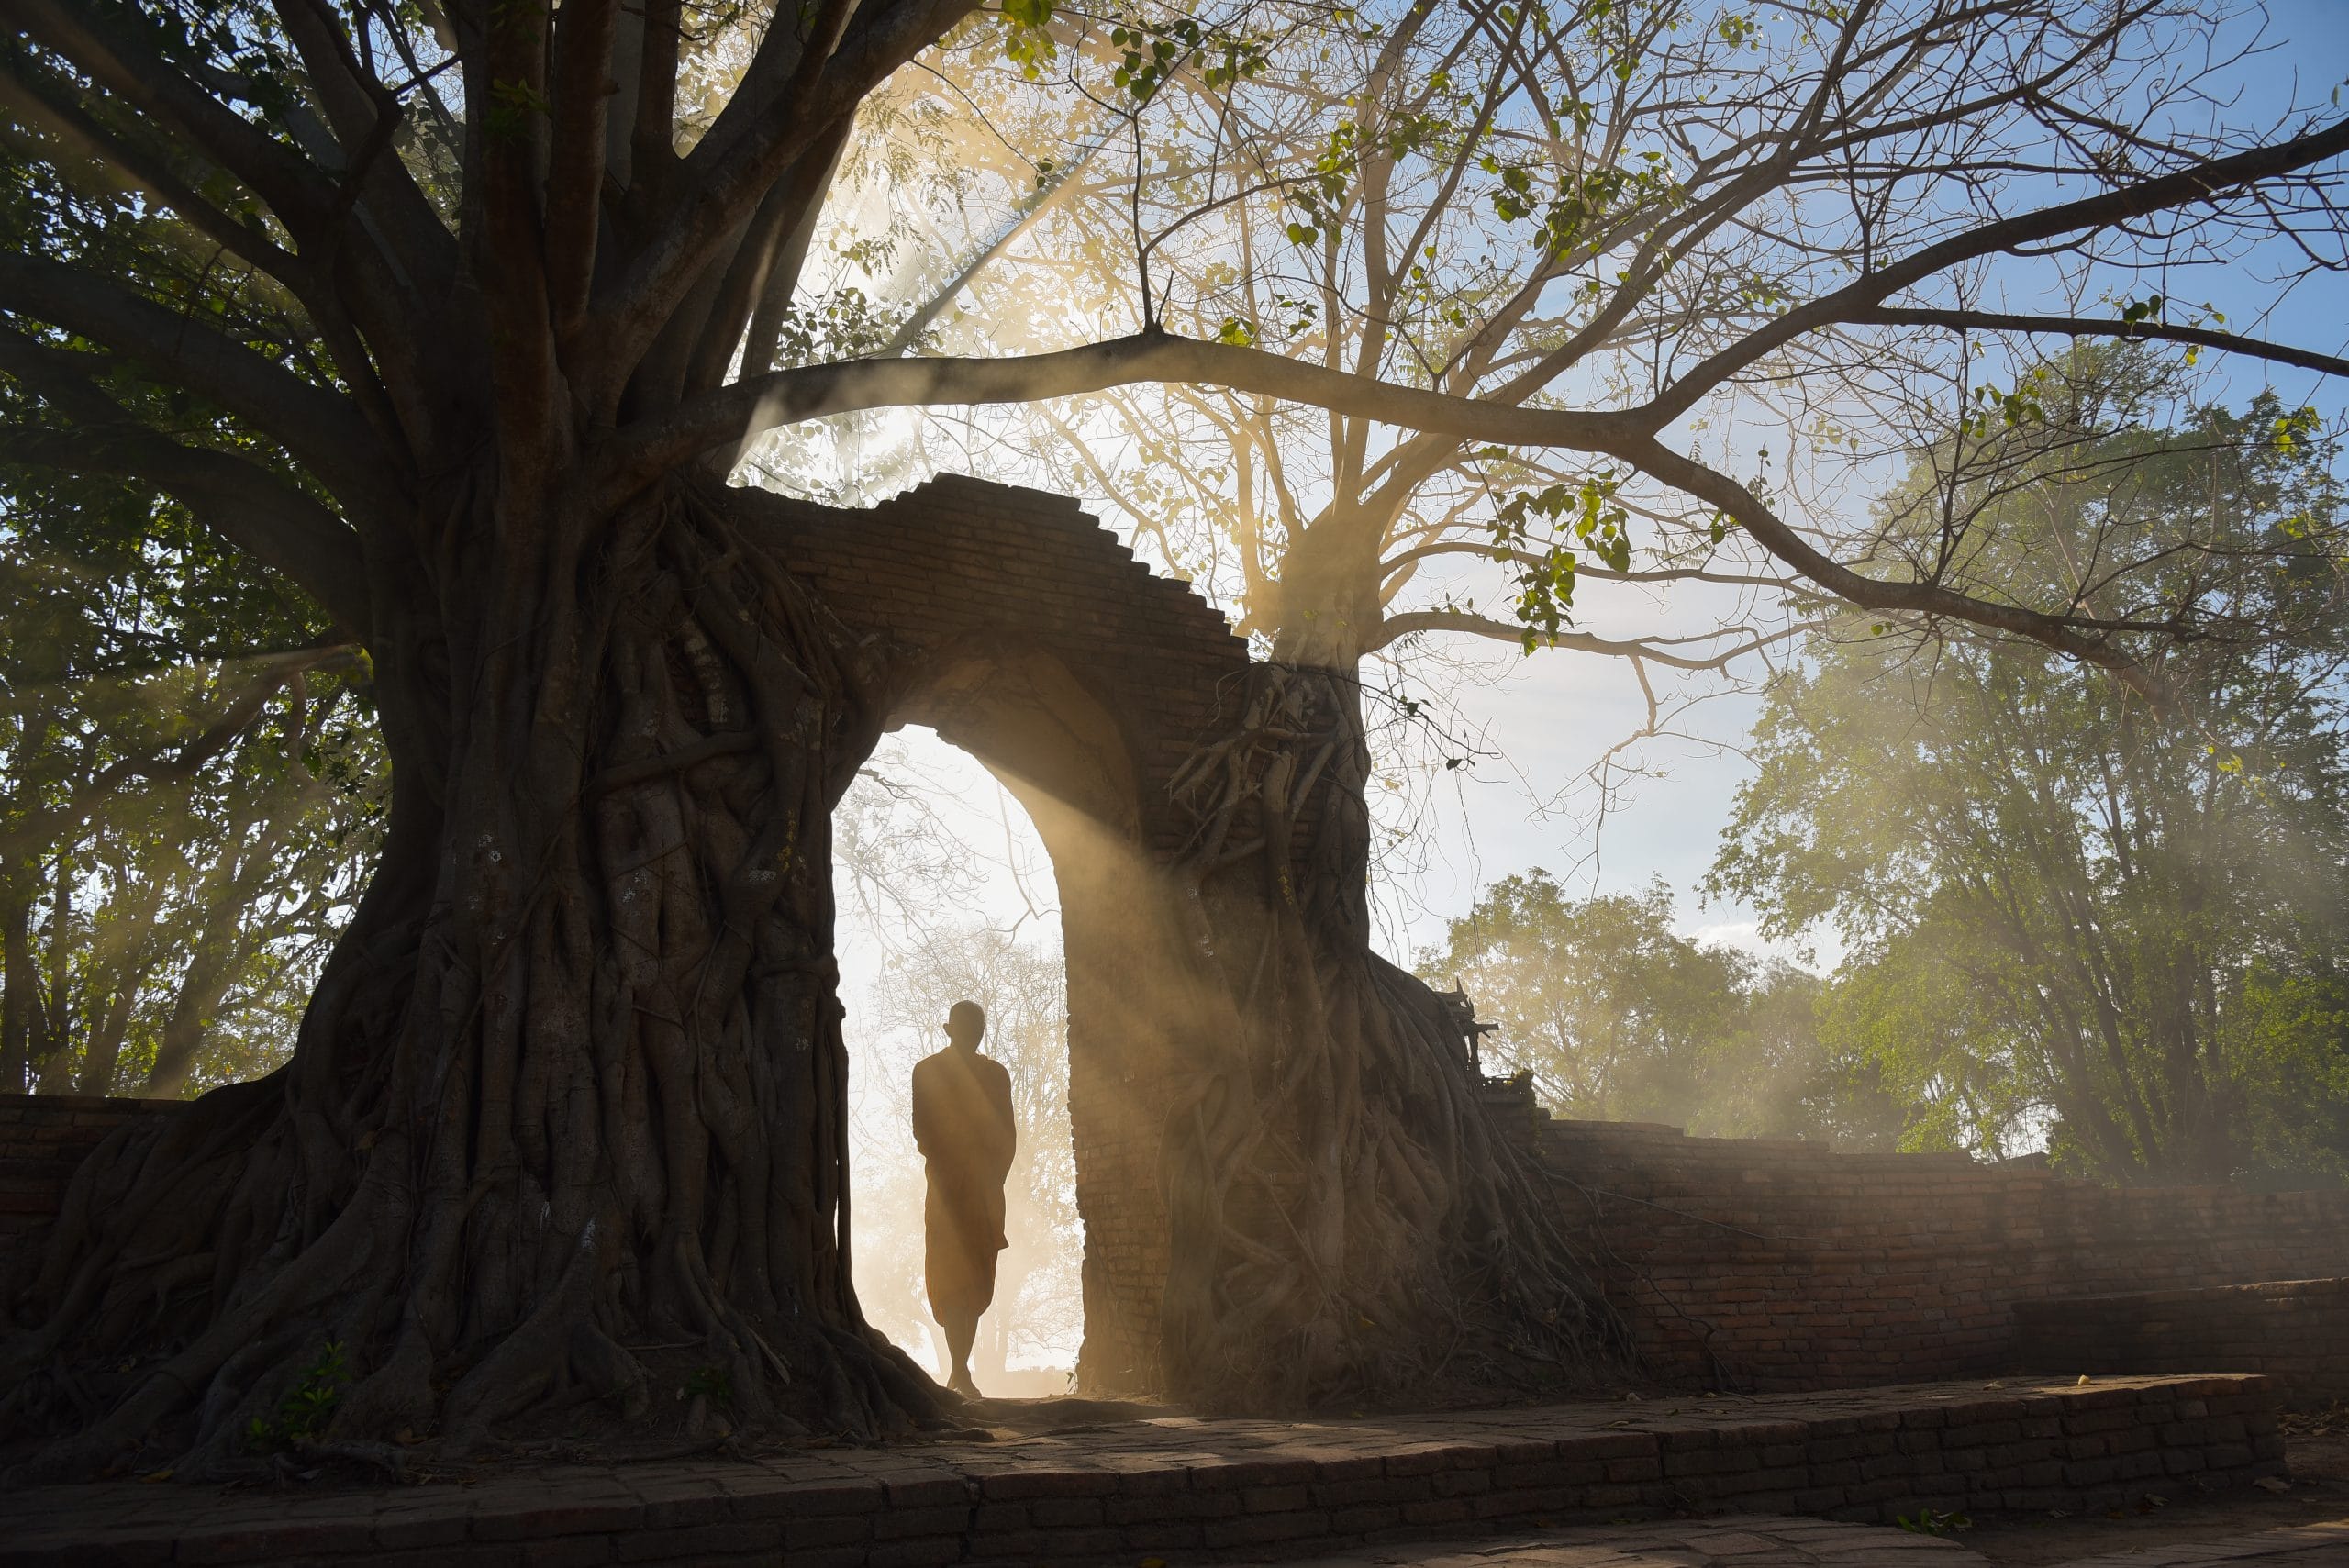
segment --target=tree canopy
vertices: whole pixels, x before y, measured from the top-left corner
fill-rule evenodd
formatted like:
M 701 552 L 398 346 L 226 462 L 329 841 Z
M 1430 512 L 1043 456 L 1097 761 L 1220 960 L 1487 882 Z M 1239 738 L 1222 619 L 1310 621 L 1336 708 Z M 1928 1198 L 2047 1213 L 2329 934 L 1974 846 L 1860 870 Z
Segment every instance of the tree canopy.
M 1496 1031 L 1482 1045 L 1488 1071 L 1528 1074 L 1541 1101 L 1555 1115 L 1571 1118 L 1669 1122 L 1701 1135 L 1827 1139 L 1847 1148 L 1885 1146 L 1901 1132 L 1899 1111 L 1865 1062 L 1837 1054 L 1820 1037 L 1816 1015 L 1828 989 L 1818 978 L 1790 964 L 1693 940 L 1675 932 L 1671 890 L 1656 881 L 1642 893 L 1573 896 L 1539 869 L 1501 879 L 1485 890 L 1472 912 L 1450 922 L 1445 944 L 1424 954 L 1419 972 L 1433 984 L 1462 985 Z
M 1385 606 L 1436 554 L 1499 548 L 1519 574 L 1506 634 L 1566 635 L 1572 579 L 1615 572 L 1634 532 L 1653 529 L 1661 570 L 1702 570 L 1725 528 L 1741 539 L 1726 574 L 1795 579 L 1874 609 L 1985 623 L 2105 662 L 2129 662 L 2127 632 L 2192 626 L 2184 604 L 2119 620 L 2014 597 L 1943 560 L 1901 560 L 1838 528 L 1788 487 L 1799 469 L 1898 450 L 1954 403 L 2027 397 L 2033 343 L 2087 336 L 2158 340 L 2331 373 L 2336 357 L 2236 330 L 2175 291 L 2282 237 L 2316 270 L 2339 260 L 2331 171 L 2349 128 L 2288 103 L 2263 121 L 2206 113 L 2245 61 L 2254 34 L 2192 4 L 2143 0 L 2091 14 L 2031 0 L 1745 10 L 1669 4 L 1235 13 L 1212 24 L 1027 8 L 974 51 L 1095 108 L 1092 139 L 1114 150 L 1127 123 L 1146 151 L 1126 171 L 1019 230 L 1130 219 L 1131 279 L 1101 278 L 1033 328 L 1048 352 L 901 359 L 839 298 L 794 302 L 812 227 L 864 95 L 974 11 L 964 4 L 841 6 L 787 27 L 731 6 L 395 7 L 28 6 L 10 65 L 17 190 L 6 296 L 19 336 L 6 372 L 50 410 L 17 449 L 164 484 L 355 629 L 368 621 L 353 533 L 398 525 L 439 444 L 575 417 L 576 486 L 607 503 L 757 429 L 859 406 L 1038 399 L 1145 382 L 1195 385 L 1181 430 L 1268 417 L 1284 402 L 1329 409 L 1331 445 L 1303 474 L 1258 472 L 1264 455 L 1188 465 L 1259 617 L 1330 554 L 1355 557 L 1352 643 L 1486 621 L 1440 598 L 1392 623 Z M 1731 467 L 1765 455 L 1704 436 L 1720 397 L 1773 406 L 1802 433 L 1769 476 Z M 1065 147 L 1037 161 L 1043 185 L 1096 175 Z M 482 411 L 451 425 L 433 400 Z
M 2270 1165 L 2335 1171 L 2343 1154 L 2322 1128 L 2341 1116 L 2339 1031 L 2323 1024 L 2341 934 L 2349 819 L 2342 673 L 2349 645 L 2336 541 L 2342 506 L 2335 450 L 2266 396 L 2239 411 L 2195 405 L 2170 426 L 2154 405 L 2171 383 L 2132 356 L 2086 357 L 2052 417 L 2096 434 L 2053 457 L 2035 440 L 2001 438 L 2005 460 L 1978 465 L 2009 541 L 1983 568 L 2097 594 L 2095 562 L 2116 535 L 2159 560 L 2157 593 L 2196 599 L 2218 633 L 2162 654 L 2160 711 L 2126 688 L 2010 649 L 1937 644 L 1857 626 L 1813 645 L 1814 664 L 1774 684 L 1753 744 L 1759 774 L 1741 794 L 1713 884 L 1753 900 L 1778 936 L 1831 922 L 1847 948 L 1827 1028 L 1843 1049 L 1877 1064 L 1894 1095 L 1920 1106 L 1914 1136 L 1996 1153 L 2044 1134 L 2059 1164 L 2110 1178 L 2217 1181 Z M 1929 462 L 1916 472 L 1920 498 L 1941 483 Z

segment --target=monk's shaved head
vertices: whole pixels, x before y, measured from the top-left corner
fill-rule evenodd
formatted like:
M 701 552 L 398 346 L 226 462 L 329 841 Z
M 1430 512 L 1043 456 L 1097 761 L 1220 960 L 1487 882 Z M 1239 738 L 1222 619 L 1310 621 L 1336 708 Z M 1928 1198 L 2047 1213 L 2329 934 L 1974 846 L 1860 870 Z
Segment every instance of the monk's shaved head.
M 945 1027 L 950 1039 L 957 1044 L 974 1044 L 984 1037 L 986 1022 L 984 1008 L 974 1001 L 965 999 L 955 1003 L 951 1009 Z

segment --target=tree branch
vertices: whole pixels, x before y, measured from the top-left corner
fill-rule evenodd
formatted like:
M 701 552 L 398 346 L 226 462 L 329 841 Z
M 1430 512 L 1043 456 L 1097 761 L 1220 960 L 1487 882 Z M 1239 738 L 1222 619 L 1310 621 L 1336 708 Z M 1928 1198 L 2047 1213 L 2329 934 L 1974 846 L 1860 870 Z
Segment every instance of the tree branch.
M 2110 671 L 2133 690 L 2155 701 L 2160 697 L 2145 667 L 2111 639 L 2119 633 L 2175 631 L 2165 623 L 2114 622 L 2046 613 L 1978 598 L 1928 582 L 1891 582 L 1865 576 L 1815 549 L 1740 482 L 1648 439 L 1615 449 L 1613 453 L 1648 474 L 1709 504 L 1731 519 L 1773 555 L 1829 593 L 1859 607 L 1959 620 L 2013 634 Z
M 778 98 L 756 123 L 714 147 L 706 139 L 678 172 L 683 185 L 674 201 L 662 201 L 662 217 L 657 230 L 607 297 L 595 307 L 583 339 L 596 357 L 581 370 L 600 398 L 612 396 L 666 326 L 679 304 L 714 265 L 778 179 L 833 125 L 851 115 L 872 88 L 974 8 L 974 0 L 901 0 L 861 13 L 805 92 Z
M 398 506 L 407 488 L 364 418 L 348 400 L 319 388 L 195 320 L 67 264 L 0 254 L 0 308 L 35 317 L 90 339 L 140 362 L 158 378 L 202 395 L 274 439 L 351 507 L 385 516 Z
M 215 99 L 139 39 L 105 24 L 81 7 L 58 5 L 55 0 L 19 0 L 10 9 L 32 36 L 86 72 L 100 87 L 164 128 L 176 129 L 261 195 L 292 229 L 324 219 L 333 206 L 333 189 L 326 177 L 308 161 Z
M 147 479 L 182 501 L 206 527 L 297 585 L 355 637 L 364 639 L 371 626 L 371 596 L 361 542 L 352 528 L 320 504 L 242 458 L 179 444 L 139 423 L 82 374 L 56 364 L 56 356 L 17 332 L 0 328 L 0 370 L 71 419 L 72 428 L 0 427 L 0 438 L 12 461 L 81 473 L 130 473 Z
M 2334 376 L 2349 376 L 2349 358 L 2321 353 L 2227 332 L 2154 321 L 2132 322 L 1999 313 L 1967 309 L 1943 309 L 1883 306 L 1853 314 L 1845 319 L 1864 325 L 1938 327 L 1956 330 L 1983 330 L 2172 341 L 2232 352 Z
M 1531 629 L 1536 646 L 1646 662 L 1689 672 L 1720 672 L 1736 660 L 1812 629 L 1808 624 L 1799 623 L 1773 632 L 1749 634 L 1734 646 L 1709 655 L 1693 655 L 1674 651 L 1669 641 L 1708 640 L 1710 637 L 1731 635 L 1729 628 L 1704 638 L 1662 640 L 1648 639 L 1611 639 L 1567 628 L 1553 633 Z M 1407 636 L 1420 632 L 1466 633 L 1521 647 L 1531 628 L 1465 611 L 1432 609 L 1391 614 L 1382 620 L 1379 633 L 1364 651 L 1375 652 Z
M 1598 581 L 1637 583 L 1697 582 L 1714 584 L 1796 589 L 1799 584 L 1785 578 L 1745 573 L 1716 572 L 1706 568 L 1673 568 L 1620 571 L 1577 560 L 1575 576 Z M 1517 564 L 1540 567 L 1547 564 L 1544 558 L 1531 552 L 1511 549 L 1497 550 L 1492 545 L 1468 539 L 1418 546 L 1389 556 L 1382 562 L 1382 571 L 1388 575 L 1430 558 L 1446 555 L 1467 555 L 1486 560 L 1505 560 Z
M 1250 348 L 1207 342 L 1153 331 L 1045 354 L 996 359 L 863 360 L 792 369 L 747 379 L 685 402 L 669 414 L 624 428 L 596 460 L 598 483 L 630 494 L 677 463 L 749 433 L 845 412 L 888 406 L 1031 402 L 1151 381 L 1194 383 L 1276 397 L 1400 426 L 1512 444 L 1609 450 L 1640 438 L 1645 422 L 1635 415 L 1608 411 L 1528 409 L 1395 384 Z
M 60 136 L 72 141 L 95 161 L 113 167 L 128 183 L 143 189 L 177 213 L 204 236 L 300 295 L 308 278 L 299 261 L 258 228 L 239 221 L 186 185 L 155 150 L 140 147 L 100 124 L 79 101 L 79 95 L 57 82 L 50 72 L 22 69 L 19 61 L 0 56 L 0 79 L 24 95 L 8 106 L 28 118 L 46 121 Z
M 276 10 L 306 70 L 331 131 L 342 190 L 333 210 L 337 218 L 362 202 L 366 209 L 362 227 L 397 261 L 415 288 L 429 288 L 435 280 L 451 276 L 456 257 L 452 239 L 401 159 L 391 149 L 405 106 L 357 60 L 343 21 L 324 0 L 276 0 Z
M 2314 132 L 1973 228 L 1932 245 L 1777 317 L 1693 367 L 1640 409 L 1651 431 L 1685 413 L 1718 384 L 1797 337 L 1834 324 L 1852 321 L 1888 295 L 1960 263 L 2088 229 L 2100 228 L 2216 196 L 2227 191 L 2293 172 L 2349 152 L 2349 118 Z

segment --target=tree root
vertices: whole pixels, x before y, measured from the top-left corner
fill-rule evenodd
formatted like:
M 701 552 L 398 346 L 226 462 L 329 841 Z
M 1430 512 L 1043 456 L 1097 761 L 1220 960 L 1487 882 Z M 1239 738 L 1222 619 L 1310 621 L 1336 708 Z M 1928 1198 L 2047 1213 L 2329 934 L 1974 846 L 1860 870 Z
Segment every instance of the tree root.
M 1321 671 L 1260 665 L 1236 731 L 1197 753 L 1175 784 L 1197 823 L 1184 859 L 1196 948 L 1232 1000 L 1222 1051 L 1168 1123 L 1163 1169 L 1174 1251 L 1163 1317 L 1168 1385 L 1208 1407 L 1247 1409 L 1408 1398 L 1472 1359 L 1514 1385 L 1529 1371 L 1588 1381 L 1620 1365 L 1626 1342 L 1540 1176 L 1492 1126 L 1462 1027 L 1433 991 L 1370 951 L 1362 894 L 1368 859 L 1362 785 L 1368 771 L 1356 693 L 1346 677 Z

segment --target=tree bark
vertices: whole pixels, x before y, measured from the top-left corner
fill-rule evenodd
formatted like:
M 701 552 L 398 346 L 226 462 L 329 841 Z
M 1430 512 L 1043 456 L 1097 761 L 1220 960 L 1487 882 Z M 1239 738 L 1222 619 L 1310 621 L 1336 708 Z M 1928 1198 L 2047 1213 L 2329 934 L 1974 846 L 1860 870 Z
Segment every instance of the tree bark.
M 760 549 L 760 496 L 681 480 L 605 518 L 548 513 L 528 547 L 436 574 L 431 595 L 381 605 L 375 661 L 395 789 L 384 862 L 320 978 L 290 1065 L 265 1081 L 214 1091 L 178 1117 L 119 1133 L 83 1165 L 36 1274 L 11 1289 L 18 1331 L 0 1350 L 0 1420 L 58 1431 L 43 1468 L 83 1473 L 153 1445 L 185 1477 L 251 1468 L 250 1430 L 332 1341 L 354 1371 L 331 1422 L 336 1438 L 429 1434 L 449 1453 L 605 1413 L 647 1441 L 730 1428 L 877 1436 L 936 1417 L 941 1396 L 921 1373 L 864 1324 L 849 1276 L 844 1052 L 831 946 L 829 814 L 877 734 L 850 639 Z M 459 487 L 442 539 L 515 541 L 517 517 Z M 111 1410 L 93 1425 L 72 1415 L 67 1368 L 114 1365 Z M 159 1276 L 204 1298 L 165 1331 Z M 683 1405 L 654 1394 L 690 1385 L 702 1396 Z
M 1232 1004 L 1228 1052 L 1170 1120 L 1165 1161 L 1173 1251 L 1164 1321 L 1167 1385 L 1186 1399 L 1213 1408 L 1253 1409 L 1408 1398 L 1436 1382 L 1497 1391 L 1586 1383 L 1626 1364 L 1626 1341 L 1556 1210 L 1555 1189 L 1523 1151 L 1495 1132 L 1468 1050 L 1466 1023 L 1446 1000 L 1373 951 L 1367 925 L 1368 758 L 1357 681 L 1349 670 L 1259 665 L 1241 728 L 1197 755 L 1177 784 L 1198 815 L 1184 868 L 1197 948 Z

